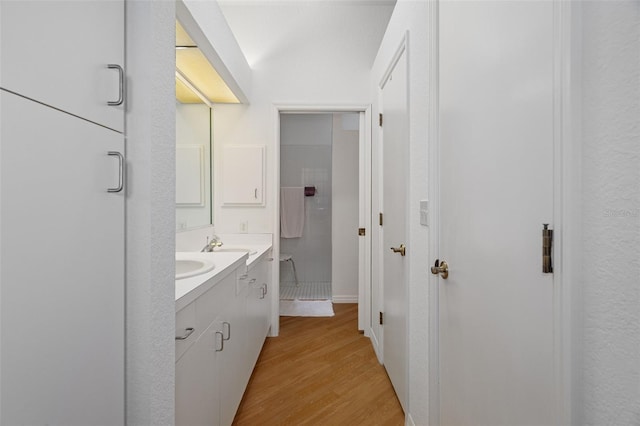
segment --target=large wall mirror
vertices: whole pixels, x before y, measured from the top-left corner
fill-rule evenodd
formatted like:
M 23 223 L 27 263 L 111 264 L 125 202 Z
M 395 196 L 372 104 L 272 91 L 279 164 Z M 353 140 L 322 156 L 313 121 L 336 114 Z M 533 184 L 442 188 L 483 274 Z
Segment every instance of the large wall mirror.
M 185 27 L 176 19 L 176 196 L 176 231 L 186 230 L 213 224 L 212 145 L 213 103 L 241 103 L 218 73 L 190 35 L 198 32 Z
M 190 104 L 177 101 L 176 106 L 176 230 L 186 230 L 213 224 L 212 211 L 212 111 L 206 104 Z

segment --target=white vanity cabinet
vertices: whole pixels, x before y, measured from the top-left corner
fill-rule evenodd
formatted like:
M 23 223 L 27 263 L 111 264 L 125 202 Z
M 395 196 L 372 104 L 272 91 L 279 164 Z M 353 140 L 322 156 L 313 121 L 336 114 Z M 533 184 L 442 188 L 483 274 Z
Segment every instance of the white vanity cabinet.
M 0 4 L 0 61 L 2 68 L 0 75 L 0 87 L 26 97 L 120 132 L 124 132 L 124 104 L 122 100 L 124 93 L 124 51 L 125 23 L 124 0 L 70 1 L 32 1 L 2 0 Z
M 268 331 L 269 325 L 269 304 L 267 296 L 271 264 L 269 251 L 248 268 L 244 265 L 223 272 L 224 278 L 176 313 L 176 426 L 209 425 L 231 426 Z
M 224 147 L 222 170 L 223 176 L 222 180 L 223 198 L 222 196 L 223 205 L 228 205 L 265 206 L 264 184 L 265 168 L 265 146 L 261 145 L 228 145 Z
M 238 285 L 238 276 L 246 271 L 246 267 L 242 266 L 235 270 L 225 271 L 226 276 L 194 301 L 176 313 L 176 422 L 177 426 L 206 425 L 231 425 L 247 383 L 244 378 L 247 374 L 251 375 L 251 368 L 246 361 L 247 324 L 245 315 L 246 297 L 245 293 L 237 293 Z

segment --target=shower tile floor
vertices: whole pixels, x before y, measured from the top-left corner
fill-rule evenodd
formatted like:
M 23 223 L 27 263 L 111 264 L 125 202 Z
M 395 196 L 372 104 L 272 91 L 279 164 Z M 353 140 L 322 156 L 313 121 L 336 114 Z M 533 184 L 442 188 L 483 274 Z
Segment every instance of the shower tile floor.
M 295 282 L 280 282 L 280 300 L 332 300 L 331 282 L 300 282 L 297 288 Z

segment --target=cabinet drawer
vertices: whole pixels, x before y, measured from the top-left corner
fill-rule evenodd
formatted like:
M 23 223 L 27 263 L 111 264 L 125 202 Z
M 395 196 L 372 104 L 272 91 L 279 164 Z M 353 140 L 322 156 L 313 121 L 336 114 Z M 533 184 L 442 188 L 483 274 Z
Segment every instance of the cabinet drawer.
M 176 362 L 197 339 L 199 334 L 205 329 L 203 328 L 199 328 L 196 323 L 196 313 L 195 302 L 188 305 L 176 313 L 175 336 L 176 334 L 175 347 L 175 356 Z
M 232 304 L 235 298 L 235 273 L 233 272 L 226 277 L 198 298 L 194 303 L 196 307 L 196 326 L 202 330 L 206 329 L 221 312 L 228 306 Z

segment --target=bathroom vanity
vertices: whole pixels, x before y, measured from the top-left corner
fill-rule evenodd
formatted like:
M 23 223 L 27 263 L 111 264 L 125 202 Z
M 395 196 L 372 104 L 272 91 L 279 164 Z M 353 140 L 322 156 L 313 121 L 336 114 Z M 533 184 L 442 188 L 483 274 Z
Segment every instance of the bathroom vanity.
M 242 244 L 242 247 L 227 245 L 212 253 L 184 252 L 176 253 L 176 259 L 189 259 L 194 261 L 213 262 L 215 268 L 201 274 L 176 280 L 176 425 L 231 425 L 269 329 L 270 311 L 269 293 L 272 262 L 271 243 Z

